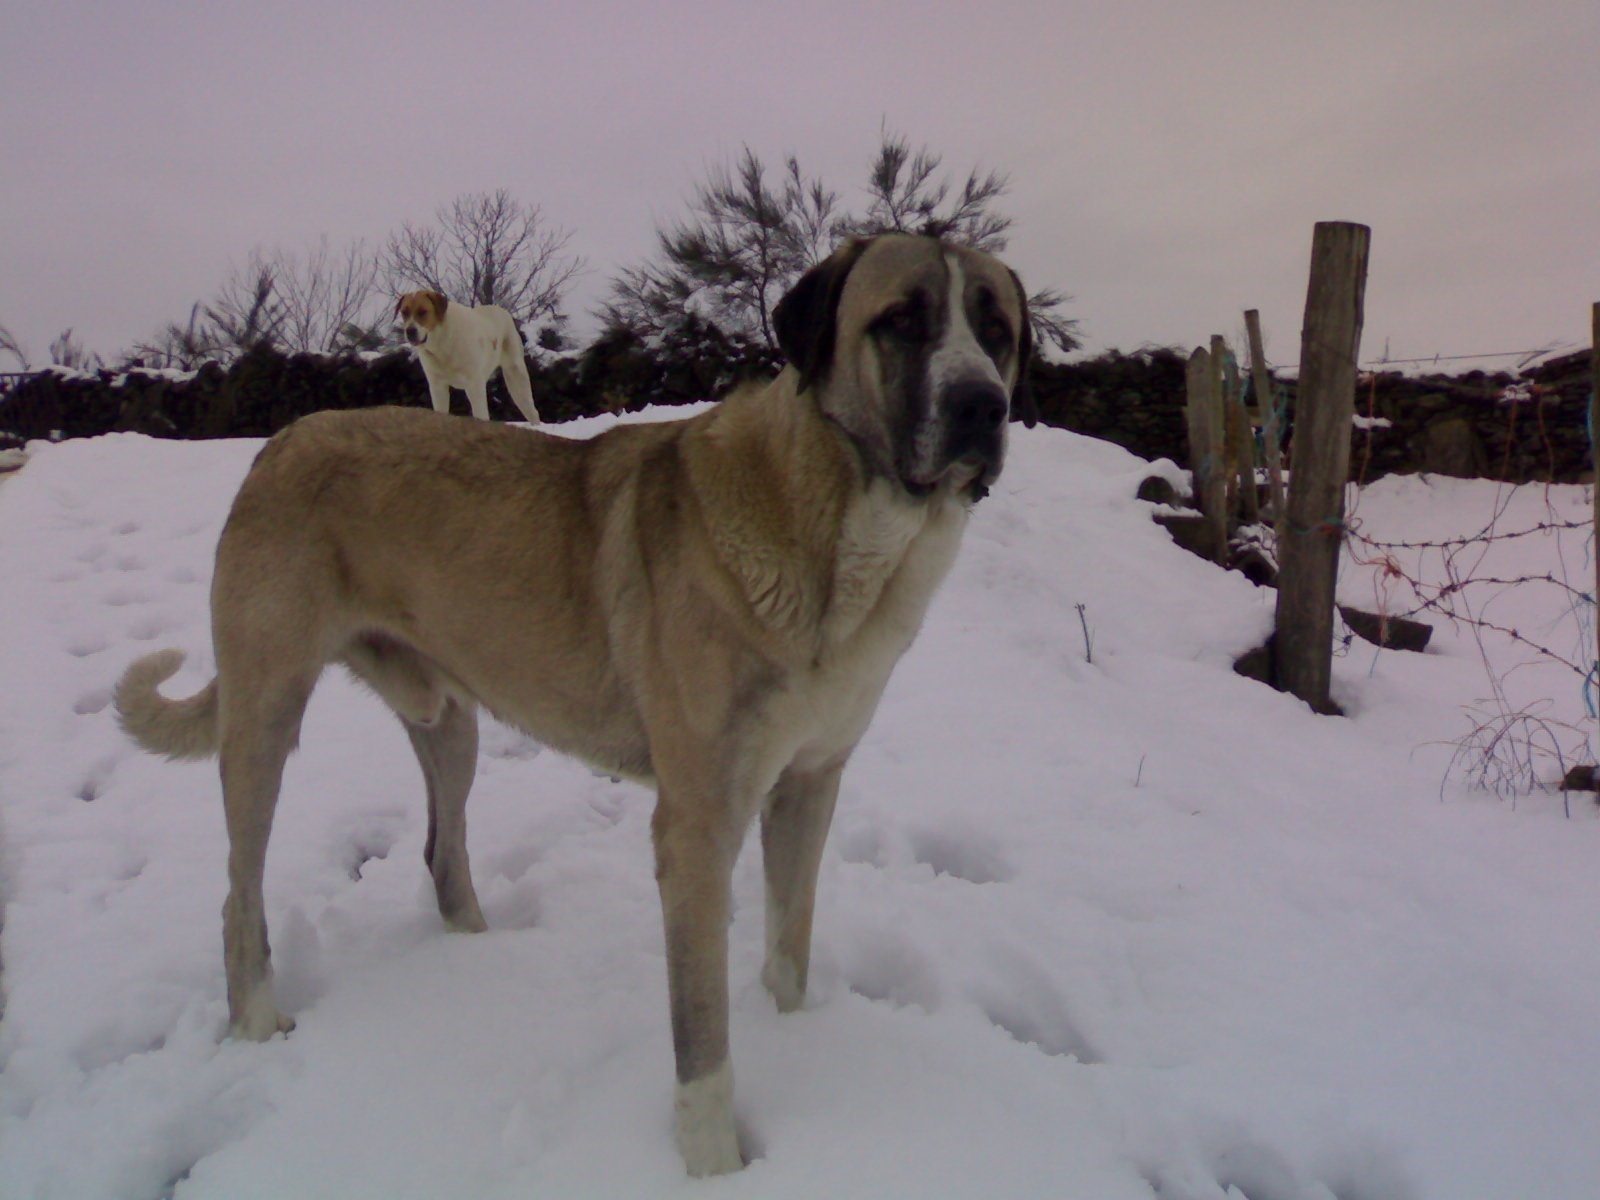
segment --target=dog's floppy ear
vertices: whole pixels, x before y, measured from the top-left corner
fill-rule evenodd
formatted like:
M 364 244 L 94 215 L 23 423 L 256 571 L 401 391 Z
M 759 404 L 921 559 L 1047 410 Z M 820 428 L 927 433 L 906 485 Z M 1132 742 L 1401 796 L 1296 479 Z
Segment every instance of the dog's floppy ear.
M 1032 324 L 1026 289 L 1013 269 L 1010 274 L 1017 291 L 1020 308 L 1021 329 L 1019 339 L 1016 380 L 1011 399 L 1012 418 L 1020 419 L 1026 427 L 1031 428 L 1038 423 L 1040 416 L 1030 379 L 1034 348 Z
M 394 311 L 394 315 L 398 318 L 402 307 L 408 297 L 409 293 L 401 295 L 397 298 Z
M 435 306 L 437 319 L 442 320 L 449 303 L 448 298 L 441 292 L 434 290 L 427 293 Z
M 782 298 L 773 312 L 773 324 L 780 349 L 800 376 L 799 390 L 804 391 L 826 376 L 833 357 L 838 309 L 842 292 L 850 271 L 867 246 L 868 240 L 853 238 L 838 248 L 826 259 L 806 272 Z

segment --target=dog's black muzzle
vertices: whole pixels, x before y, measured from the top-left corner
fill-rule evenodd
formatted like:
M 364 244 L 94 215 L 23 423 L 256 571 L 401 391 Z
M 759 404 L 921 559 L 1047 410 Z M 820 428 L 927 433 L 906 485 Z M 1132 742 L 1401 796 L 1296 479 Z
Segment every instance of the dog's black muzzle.
M 968 466 L 975 470 L 975 484 L 986 487 L 998 475 L 1004 452 L 1004 428 L 1009 406 L 1008 398 L 1001 386 L 986 380 L 972 380 L 955 383 L 944 394 L 941 405 L 945 422 L 945 458 L 948 463 Z

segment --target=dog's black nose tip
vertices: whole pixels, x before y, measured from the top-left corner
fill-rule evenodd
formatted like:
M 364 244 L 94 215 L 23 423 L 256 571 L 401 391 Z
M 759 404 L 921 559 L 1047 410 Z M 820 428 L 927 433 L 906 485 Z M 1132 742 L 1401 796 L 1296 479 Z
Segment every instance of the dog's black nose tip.
M 1005 419 L 1008 407 L 1006 395 L 998 386 L 986 381 L 973 381 L 956 384 L 946 393 L 945 404 L 948 419 L 956 431 L 972 434 L 989 433 L 999 428 Z
M 413 328 L 409 328 L 405 330 L 405 338 L 408 343 L 414 345 L 418 344 L 420 340 L 420 334 Z

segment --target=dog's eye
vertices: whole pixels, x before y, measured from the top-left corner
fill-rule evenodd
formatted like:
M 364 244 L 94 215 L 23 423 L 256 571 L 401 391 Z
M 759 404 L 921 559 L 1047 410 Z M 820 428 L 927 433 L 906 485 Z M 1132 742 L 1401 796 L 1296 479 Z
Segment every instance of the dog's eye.
M 916 343 L 925 342 L 929 338 L 928 322 L 925 307 L 914 301 L 909 301 L 884 312 L 873 325 L 874 330 L 904 342 Z
M 997 315 L 989 315 L 979 320 L 977 333 L 981 346 L 992 356 L 996 356 L 1010 349 L 1012 337 L 1010 326 L 1003 318 Z

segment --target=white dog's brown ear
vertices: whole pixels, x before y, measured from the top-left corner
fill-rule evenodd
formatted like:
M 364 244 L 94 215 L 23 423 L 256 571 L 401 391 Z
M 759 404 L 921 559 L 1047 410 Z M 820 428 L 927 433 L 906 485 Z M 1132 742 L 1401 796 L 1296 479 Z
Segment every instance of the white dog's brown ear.
M 1040 415 L 1030 380 L 1034 345 L 1031 318 L 1026 290 L 1016 272 L 1008 269 L 1017 291 L 1020 308 L 1020 321 L 1021 325 L 1017 357 L 1017 373 L 1011 399 L 1012 416 L 1020 419 L 1026 427 L 1031 428 L 1039 422 Z
M 399 295 L 395 304 L 394 315 L 398 318 L 409 294 L 410 293 Z
M 435 290 L 427 293 L 436 310 L 436 319 L 442 320 L 449 303 L 448 298 L 442 293 Z
M 869 240 L 852 238 L 838 248 L 826 259 L 806 272 L 780 300 L 773 313 L 773 324 L 779 348 L 801 376 L 799 390 L 804 391 L 826 376 L 833 357 L 838 309 L 843 289 L 851 269 L 869 244 Z

